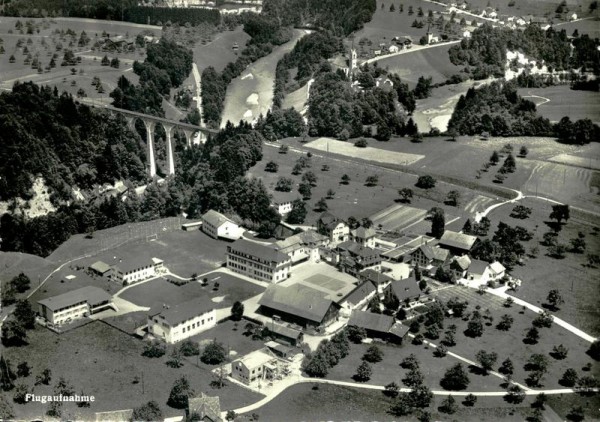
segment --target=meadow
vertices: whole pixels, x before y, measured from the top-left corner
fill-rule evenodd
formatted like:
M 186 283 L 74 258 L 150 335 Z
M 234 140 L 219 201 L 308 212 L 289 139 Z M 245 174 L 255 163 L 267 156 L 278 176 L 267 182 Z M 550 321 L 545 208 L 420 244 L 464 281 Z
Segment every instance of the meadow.
M 537 110 L 540 115 L 549 119 L 553 122 L 557 122 L 565 116 L 567 116 L 573 121 L 586 118 L 590 119 L 596 123 L 600 123 L 600 93 L 596 92 L 575 90 L 570 89 L 569 85 L 560 85 L 543 88 L 519 88 L 518 93 L 525 98 L 534 102 L 538 105 Z

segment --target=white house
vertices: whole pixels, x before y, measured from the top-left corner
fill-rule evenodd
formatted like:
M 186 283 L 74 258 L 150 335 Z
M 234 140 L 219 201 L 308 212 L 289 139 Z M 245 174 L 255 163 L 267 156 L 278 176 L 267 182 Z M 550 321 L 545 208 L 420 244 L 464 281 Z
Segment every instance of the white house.
M 497 262 L 490 263 L 476 259 L 472 259 L 466 275 L 467 280 L 477 282 L 481 284 L 485 284 L 490 281 L 496 281 L 501 279 L 505 274 L 505 267 L 501 263 Z
M 342 220 L 328 212 L 326 212 L 321 215 L 317 221 L 317 230 L 319 233 L 329 237 L 332 243 L 343 242 L 349 240 L 350 229 L 348 225 Z
M 350 232 L 350 237 L 352 241 L 359 244 L 364 247 L 375 248 L 375 241 L 376 231 L 372 228 L 366 228 L 361 226 L 355 229 Z
M 264 379 L 272 379 L 277 372 L 277 358 L 267 349 L 260 349 L 234 361 L 231 366 L 232 370 L 231 376 L 235 379 L 247 385 L 257 382 Z
M 244 239 L 240 239 L 227 247 L 227 267 L 233 271 L 258 280 L 276 283 L 287 279 L 291 272 L 292 261 L 290 257 L 276 249 L 276 247 L 254 242 Z
M 170 344 L 176 343 L 194 335 L 201 333 L 215 326 L 217 322 L 214 304 L 208 297 L 203 296 L 198 298 L 179 304 L 169 308 L 151 311 L 148 315 L 148 330 L 149 334 Z
M 471 31 L 467 30 L 466 30 L 462 33 L 462 37 L 466 39 L 472 38 L 471 37 Z
M 390 45 L 388 49 L 389 53 L 396 53 L 401 49 L 396 45 Z
M 569 15 L 569 20 L 573 21 L 578 19 L 578 15 L 575 13 L 571 13 L 573 14 Z
M 287 255 L 291 258 L 292 264 L 294 264 L 308 260 L 315 262 L 320 259 L 319 248 L 329 244 L 329 239 L 325 236 L 320 234 L 313 230 L 309 230 L 289 237 L 283 240 L 276 242 L 275 245 L 278 251 Z
M 224 215 L 213 210 L 210 210 L 202 216 L 202 231 L 215 239 L 222 238 L 233 240 L 237 240 L 242 236 L 244 229 L 230 219 L 225 216 Z
M 272 196 L 271 206 L 275 208 L 275 209 L 280 215 L 284 216 L 291 212 L 293 208 L 293 202 L 299 198 L 297 194 L 292 192 L 275 192 Z
M 147 279 L 158 275 L 163 272 L 164 269 L 163 260 L 154 257 L 149 259 L 145 259 L 140 261 L 131 259 L 126 261 L 120 260 L 120 262 L 113 266 L 112 278 L 124 284 L 129 284 Z
M 93 286 L 88 286 L 59 295 L 38 301 L 39 313 L 48 323 L 59 326 L 107 309 L 112 308 L 112 296 L 103 290 Z

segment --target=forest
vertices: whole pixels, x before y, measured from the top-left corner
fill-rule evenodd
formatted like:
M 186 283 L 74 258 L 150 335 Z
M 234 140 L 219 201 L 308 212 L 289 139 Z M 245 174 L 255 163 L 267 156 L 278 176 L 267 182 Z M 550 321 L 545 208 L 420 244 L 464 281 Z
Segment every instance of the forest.
M 584 72 L 591 71 L 596 75 L 600 74 L 600 52 L 597 48 L 600 44 L 598 39 L 593 40 L 586 34 L 577 36 L 570 39 L 565 30 L 558 31 L 551 28 L 545 31 L 535 25 L 530 25 L 523 31 L 504 28 L 495 28 L 488 24 L 485 24 L 473 32 L 470 39 L 463 39 L 460 44 L 452 47 L 449 51 L 450 60 L 454 65 L 466 66 L 472 75 L 474 79 L 484 79 L 491 76 L 503 77 L 507 62 L 507 51 L 519 51 L 527 56 L 547 65 L 549 70 L 564 71 L 579 69 Z

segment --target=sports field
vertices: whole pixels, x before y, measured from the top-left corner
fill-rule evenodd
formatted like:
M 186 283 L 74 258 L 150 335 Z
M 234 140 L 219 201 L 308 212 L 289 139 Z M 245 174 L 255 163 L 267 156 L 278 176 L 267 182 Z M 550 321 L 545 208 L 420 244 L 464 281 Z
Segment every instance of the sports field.
M 383 163 L 406 165 L 411 165 L 424 158 L 424 155 L 411 154 L 396 152 L 383 151 L 380 149 L 371 147 L 361 148 L 355 147 L 353 143 L 340 141 L 330 138 L 322 137 L 306 144 L 306 147 L 351 157 L 355 157 L 367 160 Z

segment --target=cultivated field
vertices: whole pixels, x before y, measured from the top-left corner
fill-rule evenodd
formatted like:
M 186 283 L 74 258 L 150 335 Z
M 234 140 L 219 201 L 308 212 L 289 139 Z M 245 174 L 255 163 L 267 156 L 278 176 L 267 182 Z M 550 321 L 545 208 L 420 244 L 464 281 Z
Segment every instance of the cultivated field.
M 549 119 L 555 123 L 565 116 L 569 116 L 572 121 L 585 118 L 589 118 L 596 123 L 600 123 L 600 92 L 572 90 L 568 85 L 561 85 L 544 88 L 522 88 L 518 90 L 519 95 L 534 102 L 538 105 L 537 110 L 540 115 Z
M 292 50 L 297 41 L 309 31 L 294 30 L 292 40 L 275 48 L 271 54 L 254 62 L 238 77 L 233 80 L 228 87 L 222 117 L 222 128 L 229 120 L 236 124 L 243 120 L 251 122 L 261 114 L 265 115 L 271 107 L 273 96 L 273 83 L 277 63 L 285 54 Z
M 25 359 L 32 368 L 32 376 L 18 380 L 33 389 L 35 375 L 50 367 L 52 371 L 52 379 L 49 386 L 41 385 L 35 387 L 36 394 L 45 395 L 51 394 L 59 377 L 63 377 L 74 386 L 75 392 L 95 395 L 95 400 L 89 408 L 78 408 L 71 402 L 63 406 L 63 419 L 78 420 L 92 420 L 94 412 L 133 408 L 155 399 L 166 416 L 182 415 L 183 411 L 170 408 L 166 404 L 171 387 L 176 379 L 186 375 L 194 391 L 220 396 L 221 405 L 224 410 L 247 405 L 260 399 L 260 395 L 228 383 L 222 390 L 215 390 L 209 385 L 213 378 L 210 367 L 198 362 L 195 357 L 186 360 L 184 366 L 178 369 L 170 368 L 165 364 L 171 351 L 161 358 L 154 359 L 142 357 L 144 343 L 101 322 L 94 322 L 60 335 L 40 327 L 28 332 L 28 346 L 4 349 L 3 355 L 15 365 Z M 29 419 L 44 418 L 48 405 L 39 403 L 13 404 L 17 418 Z

